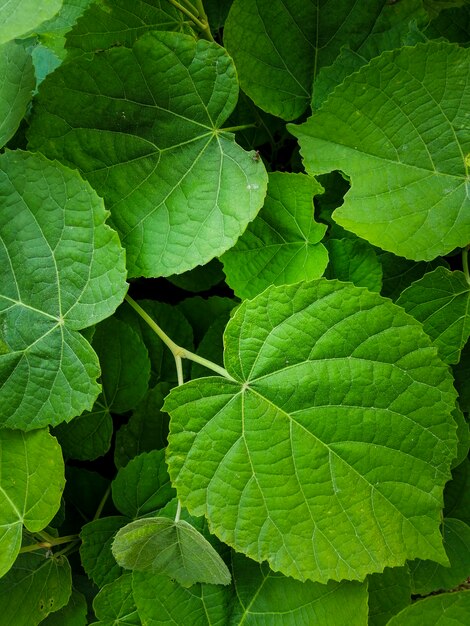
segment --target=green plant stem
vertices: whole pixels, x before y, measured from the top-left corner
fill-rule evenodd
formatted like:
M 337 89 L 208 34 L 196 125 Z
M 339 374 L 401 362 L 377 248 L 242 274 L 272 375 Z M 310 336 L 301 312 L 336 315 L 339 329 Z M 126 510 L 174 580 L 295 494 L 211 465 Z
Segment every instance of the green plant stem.
M 178 498 L 177 507 L 177 509 L 174 520 L 176 524 L 177 523 L 179 522 L 182 508 L 181 502 Z
M 206 39 L 210 41 L 214 41 L 212 34 L 210 30 L 206 15 L 201 2 L 197 3 L 195 7 L 200 16 L 197 16 L 184 6 L 177 0 L 168 0 L 172 5 L 186 15 L 193 23 L 199 30 L 202 36 Z
M 93 518 L 93 520 L 99 519 L 100 516 L 108 498 L 111 492 L 111 483 L 107 488 L 100 502 Z
M 71 535 L 55 538 L 49 536 L 51 539 L 38 542 L 37 543 L 21 547 L 19 552 L 22 553 L 30 552 L 42 549 L 51 549 L 52 547 L 64 544 L 75 543 L 78 539 L 78 535 Z M 48 534 L 41 531 L 39 535 Z
M 198 363 L 226 378 L 234 382 L 235 380 L 224 368 L 190 351 L 183 348 L 174 342 L 158 325 L 146 312 L 138 303 L 133 300 L 130 296 L 126 295 L 125 298 L 129 304 L 152 329 L 171 351 L 175 359 L 178 357 L 181 359 L 185 358 Z
M 470 284 L 470 274 L 469 270 L 468 253 L 470 248 L 470 244 L 469 243 L 462 251 L 462 265 L 464 274 L 466 278 L 467 283 Z
M 257 123 L 248 123 L 250 124 L 246 124 L 237 126 L 227 127 L 221 128 L 219 132 L 230 132 L 234 133 L 235 132 L 257 127 Z

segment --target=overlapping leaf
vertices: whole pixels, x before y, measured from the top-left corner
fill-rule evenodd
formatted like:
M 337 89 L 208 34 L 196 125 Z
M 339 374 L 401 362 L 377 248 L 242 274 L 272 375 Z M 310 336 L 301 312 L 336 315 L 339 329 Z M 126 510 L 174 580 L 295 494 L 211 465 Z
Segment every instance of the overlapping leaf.
M 409 569 L 407 565 L 397 568 L 385 568 L 383 572 L 379 574 L 373 574 L 367 577 L 369 597 L 368 599 L 369 609 L 369 613 L 368 626 L 385 626 L 391 618 L 411 603 L 411 581 Z
M 68 420 L 91 407 L 101 388 L 96 381 L 99 374 L 98 359 L 90 345 L 78 331 L 99 321 L 111 314 L 122 300 L 127 288 L 124 255 L 116 233 L 105 224 L 107 213 L 97 195 L 77 173 L 57 163 L 51 163 L 42 156 L 16 151 L 0 155 L 0 192 L 2 199 L 0 215 L 0 401 L 2 406 L 1 425 L 26 429 L 35 428 Z
M 470 239 L 470 203 L 467 192 L 470 145 L 469 123 L 470 91 L 466 88 L 470 72 L 470 51 L 446 43 L 428 43 L 384 53 L 338 86 L 318 112 L 304 124 L 290 129 L 299 139 L 306 169 L 313 175 L 339 169 L 351 177 L 351 190 L 346 194 L 344 204 L 332 214 L 340 225 L 381 248 L 415 260 L 429 260 L 449 252 L 458 246 L 465 246 Z
M 111 546 L 116 532 L 128 522 L 128 518 L 121 516 L 110 516 L 93 520 L 83 526 L 80 536 L 82 543 L 80 547 L 80 555 L 83 567 L 88 576 L 99 586 L 110 583 L 116 579 L 121 575 L 122 571 L 121 567 L 117 564 L 111 552 Z
M 464 624 L 468 621 L 468 617 L 470 610 L 470 591 L 462 591 L 457 593 L 439 594 L 425 599 L 415 603 L 405 609 L 395 616 L 388 622 L 388 626 L 421 626 L 424 624 Z
M 232 60 L 220 46 L 177 33 L 153 32 L 142 36 L 131 49 L 117 47 L 90 57 L 81 57 L 54 72 L 41 86 L 38 106 L 31 126 L 30 143 L 52 157 L 58 158 L 78 167 L 104 198 L 126 249 L 129 272 L 133 276 L 163 276 L 180 273 L 207 262 L 232 246 L 262 205 L 266 189 L 267 176 L 263 164 L 237 145 L 232 134 L 220 129 L 236 105 L 238 86 Z
M 60 447 L 55 439 L 45 429 L 26 433 L 0 428 L 0 577 L 7 572 L 15 560 L 21 545 L 23 525 L 31 532 L 41 531 L 51 521 L 58 509 L 65 482 L 64 475 L 64 467 Z
M 303 113 L 310 101 L 311 89 L 315 74 L 323 65 L 331 65 L 343 45 L 347 44 L 354 48 L 360 44 L 374 24 L 383 4 L 381 0 L 369 1 L 367 5 L 350 0 L 342 0 L 333 4 L 323 0 L 284 0 L 278 3 L 267 0 L 234 0 L 224 28 L 224 43 L 235 61 L 243 90 L 251 97 L 260 108 L 288 120 L 295 119 Z
M 456 271 L 452 272 L 442 267 L 438 267 L 433 272 L 427 273 L 404 291 L 396 303 L 401 306 L 411 315 L 421 322 L 425 330 L 431 338 L 438 349 L 443 360 L 451 364 L 458 363 L 461 351 L 470 336 L 470 286 L 463 272 Z
M 357 579 L 419 555 L 446 563 L 439 528 L 443 489 L 456 448 L 455 425 L 451 416 L 455 400 L 451 376 L 418 323 L 389 301 L 353 285 L 320 279 L 314 282 L 268 289 L 251 301 L 244 301 L 231 319 L 225 333 L 225 365 L 234 382 L 217 378 L 199 379 L 172 390 L 164 406 L 172 415 L 167 459 L 172 480 L 184 505 L 195 515 L 207 515 L 212 533 L 257 561 L 268 560 L 272 569 L 303 580 Z
M 367 585 L 362 583 L 344 581 L 339 583 L 331 581 L 325 585 L 308 581 L 303 583 L 273 572 L 264 564 L 260 565 L 239 554 L 233 554 L 232 562 L 236 592 L 236 598 L 232 614 L 226 623 L 230 626 L 268 624 L 272 626 L 282 626 L 286 624 L 318 624 L 324 626 L 362 626 L 367 623 L 368 602 Z
M 31 99 L 35 83 L 34 71 L 31 56 L 20 44 L 10 42 L 0 46 L 0 148 L 8 141 L 17 129 Z
M 118 531 L 113 543 L 112 550 L 117 562 L 123 567 L 137 571 L 164 574 L 175 580 L 185 588 L 197 583 L 229 585 L 231 578 L 230 572 L 221 557 L 203 535 L 190 524 L 183 520 L 176 521 L 163 517 L 154 517 L 134 521 Z
M 124 574 L 114 581 L 103 586 L 93 602 L 93 606 L 96 616 L 101 621 L 92 623 L 96 626 L 117 626 L 121 624 L 127 626 L 141 626 L 141 621 L 138 616 L 132 592 L 132 574 Z
M 314 179 L 300 174 L 274 172 L 269 175 L 268 191 L 265 203 L 259 214 L 236 243 L 222 258 L 228 283 L 240 299 L 253 297 L 271 285 L 288 284 L 318 278 L 324 273 L 328 260 L 328 255 L 325 248 L 320 242 L 326 231 L 326 225 L 315 222 L 313 214 L 313 197 L 324 190 Z

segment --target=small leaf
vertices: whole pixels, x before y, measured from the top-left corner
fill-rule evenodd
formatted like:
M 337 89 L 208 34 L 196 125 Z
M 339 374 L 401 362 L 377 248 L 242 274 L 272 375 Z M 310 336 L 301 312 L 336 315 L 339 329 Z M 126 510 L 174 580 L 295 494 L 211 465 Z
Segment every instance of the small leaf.
M 115 506 L 122 514 L 131 518 L 135 518 L 153 513 L 169 502 L 176 494 L 171 485 L 165 460 L 165 450 L 155 450 L 148 453 L 142 453 L 130 461 L 125 467 L 121 468 L 112 483 L 112 495 Z
M 154 626 L 162 624 L 168 624 L 198 626 L 226 626 L 232 599 L 232 588 L 219 585 L 194 585 L 188 589 L 181 586 L 175 581 L 164 575 L 134 572 L 133 577 L 133 593 L 139 615 L 144 623 Z
M 167 276 L 203 265 L 232 246 L 261 207 L 266 191 L 267 175 L 263 164 L 235 143 L 233 134 L 222 130 L 222 126 L 234 108 L 238 95 L 238 86 L 233 62 L 223 48 L 216 44 L 177 33 L 151 31 L 136 41 L 132 49 L 116 47 L 93 56 L 82 56 L 59 68 L 42 83 L 29 134 L 30 144 L 48 155 L 78 167 L 105 201 L 126 250 L 130 276 Z
M 143 572 L 161 573 L 171 577 L 185 588 L 199 582 L 204 583 L 228 585 L 231 579 L 230 573 L 222 559 L 207 540 L 192 526 L 183 520 L 177 522 L 163 517 L 138 520 L 130 523 L 118 532 L 114 541 L 112 550 L 117 562 L 123 567 Z
M 0 250 L 0 361 L 0 399 L 2 407 L 1 426 L 29 429 L 66 421 L 92 407 L 100 389 L 96 381 L 99 371 L 97 356 L 79 331 L 109 316 L 122 300 L 127 289 L 124 255 L 116 233 L 104 223 L 107 217 L 102 201 L 91 188 L 77 173 L 57 163 L 52 163 L 40 155 L 17 151 L 0 154 L 0 194 L 3 204 L 0 214 L 0 230 L 3 244 Z
M 470 141 L 464 129 L 468 127 L 467 111 L 470 107 L 470 91 L 465 89 L 469 76 L 469 51 L 454 45 L 432 42 L 383 53 L 339 85 L 320 109 L 305 123 L 299 126 L 289 126 L 289 130 L 299 139 L 305 166 L 308 172 L 315 175 L 339 169 L 351 178 L 351 190 L 346 194 L 344 204 L 333 213 L 333 219 L 342 226 L 383 249 L 414 260 L 429 260 L 466 245 L 470 239 L 470 207 L 466 189 L 468 178 L 464 158 L 470 151 Z
M 271 571 L 266 564 L 258 564 L 240 554 L 233 553 L 232 561 L 237 600 L 230 618 L 226 623 L 230 626 L 268 624 L 272 626 L 283 626 L 287 624 L 317 624 L 323 626 L 362 626 L 367 623 L 368 605 L 367 584 L 352 582 L 329 582 L 325 585 L 308 581 L 304 583 Z
M 239 298 L 252 298 L 269 286 L 287 284 L 318 278 L 324 273 L 328 260 L 328 255 L 325 248 L 320 242 L 326 231 L 326 225 L 315 222 L 313 214 L 313 197 L 324 190 L 315 180 L 305 175 L 275 172 L 270 174 L 267 195 L 263 208 L 234 246 L 221 258 L 228 283 Z
M 407 565 L 397 568 L 385 568 L 382 573 L 368 575 L 369 607 L 369 617 L 368 626 L 385 626 L 394 615 L 411 603 L 411 581 L 409 569 Z
M 63 556 L 47 558 L 42 554 L 29 554 L 20 554 L 13 567 L 0 581 L 0 601 L 2 626 L 35 626 L 44 620 L 49 614 L 62 608 L 68 603 L 72 591 L 71 570 L 68 560 Z
M 432 561 L 416 560 L 409 564 L 410 568 L 412 584 L 412 590 L 413 594 L 427 595 L 434 591 L 443 590 L 451 590 L 466 580 L 470 571 L 470 527 L 459 519 L 445 518 L 443 522 L 443 535 L 444 547 L 449 558 L 450 566 L 446 567 Z
M 455 593 L 441 594 L 418 601 L 405 609 L 395 616 L 388 622 L 387 626 L 423 626 L 423 624 L 453 624 L 458 625 L 467 623 L 470 612 L 470 591 L 463 591 Z
M 452 272 L 442 267 L 438 267 L 432 272 L 426 274 L 401 293 L 396 304 L 402 307 L 411 315 L 423 324 L 423 328 L 431 338 L 438 349 L 441 357 L 445 362 L 452 364 L 459 363 L 461 350 L 470 336 L 470 286 L 463 272 L 457 271 Z
M 132 574 L 124 574 L 114 581 L 103 586 L 93 601 L 93 608 L 97 617 L 100 621 L 99 626 L 140 626 L 141 624 L 136 608 L 132 592 Z
M 302 580 L 361 579 L 368 573 L 403 564 L 406 558 L 430 558 L 446 563 L 439 528 L 442 493 L 456 449 L 456 427 L 452 417 L 456 397 L 448 367 L 439 360 L 420 324 L 395 305 L 376 294 L 350 284 L 321 280 L 268 289 L 252 300 L 241 303 L 225 330 L 225 367 L 235 381 L 212 377 L 192 381 L 172 390 L 163 407 L 172 415 L 167 458 L 170 476 L 180 498 L 192 515 L 207 515 L 211 531 L 223 541 L 259 561 L 268 560 L 272 569 Z
M 62 5 L 62 0 L 43 0 L 39 3 L 35 0 L 0 0 L 0 10 L 2 18 L 0 25 L 0 44 L 19 37 L 27 33 L 37 27 L 43 22 L 51 18 L 58 12 Z
M 27 53 L 22 45 L 13 42 L 0 45 L 0 147 L 6 144 L 16 131 L 31 99 L 33 90 L 35 86 L 35 79 L 31 55 Z
M 68 423 L 59 424 L 53 431 L 54 436 L 56 436 L 61 446 L 65 458 L 70 458 L 80 460 L 93 460 L 105 454 L 110 448 L 113 431 L 113 422 L 108 407 L 102 405 L 99 398 L 90 412 L 86 411 Z
M 61 497 L 65 482 L 63 461 L 60 447 L 55 439 L 45 430 L 37 430 L 26 433 L 19 431 L 0 429 L 0 576 L 4 575 L 10 568 L 18 554 L 21 544 L 23 524 L 30 532 L 36 532 L 45 528 L 53 518 L 59 508 Z
M 128 518 L 120 516 L 111 516 L 93 520 L 83 526 L 80 535 L 82 542 L 80 548 L 80 555 L 83 567 L 88 576 L 100 587 L 117 579 L 122 573 L 121 567 L 117 564 L 111 552 L 111 546 L 116 532 L 128 522 Z
M 383 280 L 382 295 L 396 301 L 404 289 L 410 286 L 412 283 L 421 278 L 428 272 L 430 272 L 439 266 L 449 267 L 446 261 L 440 258 L 429 262 L 414 262 L 402 257 L 399 257 L 389 252 L 384 252 L 377 249 L 376 251 L 382 266 Z

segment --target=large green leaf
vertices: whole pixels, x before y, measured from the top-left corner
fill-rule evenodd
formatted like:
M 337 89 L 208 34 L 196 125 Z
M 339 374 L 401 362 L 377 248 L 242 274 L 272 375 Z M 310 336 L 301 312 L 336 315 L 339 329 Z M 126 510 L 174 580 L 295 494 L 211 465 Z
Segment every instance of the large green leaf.
M 235 69 L 229 56 L 221 46 L 177 33 L 153 32 L 140 37 L 131 49 L 116 47 L 93 56 L 80 57 L 54 72 L 42 83 L 35 115 L 31 125 L 30 144 L 48 155 L 79 167 L 94 187 L 104 198 L 126 249 L 129 272 L 133 276 L 165 276 L 186 271 L 219 255 L 232 246 L 262 205 L 266 189 L 267 177 L 263 164 L 237 145 L 232 134 L 220 129 L 236 105 L 238 90 Z
M 184 520 L 177 521 L 163 517 L 156 517 L 137 520 L 119 530 L 113 542 L 112 550 L 117 562 L 123 567 L 142 572 L 149 572 L 168 575 L 184 587 L 189 587 L 196 583 L 203 583 L 228 585 L 231 580 L 230 572 L 217 552 L 198 530 Z
M 395 616 L 389 621 L 387 626 L 422 626 L 425 624 L 440 626 L 455 626 L 467 623 L 470 612 L 470 591 L 463 591 L 456 593 L 441 594 L 430 597 L 415 603 L 405 609 Z
M 12 565 L 20 549 L 23 524 L 31 532 L 41 531 L 50 522 L 59 508 L 61 497 L 65 482 L 64 475 L 64 467 L 60 447 L 55 439 L 45 430 L 37 430 L 26 433 L 12 430 L 0 429 L 0 576 L 4 575 Z
M 442 359 L 446 362 L 452 364 L 458 363 L 461 351 L 470 336 L 470 285 L 467 281 L 464 273 L 459 271 L 452 272 L 442 267 L 438 267 L 432 272 L 426 274 L 405 290 L 397 300 L 397 304 L 422 323 L 425 330 L 431 338 L 438 349 Z
M 367 584 L 354 582 L 330 582 L 325 585 L 308 581 L 303 583 L 273 572 L 264 564 L 260 565 L 239 554 L 234 554 L 232 561 L 236 594 L 236 600 L 230 619 L 226 622 L 232 626 L 244 625 L 249 626 L 296 626 L 302 624 L 317 624 L 323 626 L 363 626 L 367 623 L 368 603 Z
M 364 38 L 373 26 L 383 4 L 383 0 L 370 0 L 367 5 L 350 0 L 340 0 L 333 4 L 325 0 L 284 0 L 278 3 L 267 0 L 234 0 L 225 24 L 224 43 L 235 61 L 242 88 L 260 108 L 288 120 L 299 118 L 310 102 L 312 84 L 316 73 L 321 67 L 332 63 L 343 45 L 347 44 L 354 48 L 361 44 Z
M 1 425 L 26 429 L 67 421 L 92 406 L 100 390 L 96 379 L 99 374 L 98 359 L 90 345 L 78 331 L 95 323 L 110 315 L 122 300 L 126 291 L 124 255 L 116 233 L 104 223 L 107 217 L 102 201 L 91 188 L 77 173 L 57 163 L 52 163 L 40 155 L 14 151 L 0 155 L 0 196 L 2 200 L 0 216 L 0 401 L 2 406 Z
M 182 587 L 176 582 L 164 575 L 135 572 L 133 576 L 133 593 L 138 612 L 145 626 L 158 626 L 166 624 L 172 624 L 180 626 L 226 626 L 232 595 L 232 588 L 219 585 L 193 585 L 190 589 Z
M 313 196 L 322 193 L 323 189 L 316 180 L 301 174 L 295 174 L 275 172 L 269 175 L 268 191 L 265 204 L 258 215 L 233 247 L 222 258 L 227 281 L 239 298 L 252 298 L 270 285 L 292 284 L 296 282 L 318 278 L 324 273 L 328 260 L 328 255 L 325 248 L 320 242 L 326 231 L 326 225 L 315 222 L 313 214 Z
M 31 99 L 33 90 L 35 86 L 35 79 L 31 55 L 21 45 L 13 42 L 0 45 L 0 148 L 13 136 L 17 129 Z
M 20 554 L 13 567 L 0 581 L 0 597 L 1 619 L 2 626 L 35 626 L 51 613 L 60 609 L 68 603 L 72 590 L 71 569 L 67 558 L 63 556 L 55 557 L 47 557 L 43 554 L 30 554 Z
M 291 132 L 299 138 L 305 166 L 312 175 L 341 170 L 351 177 L 351 190 L 346 194 L 344 204 L 332 214 L 337 223 L 379 247 L 414 260 L 429 260 L 470 242 L 470 204 L 467 193 L 470 141 L 467 113 L 470 107 L 470 91 L 465 88 L 470 74 L 470 51 L 446 43 L 428 43 L 384 53 L 350 76 L 332 93 L 318 112 L 301 126 L 289 126 Z
M 42 0 L 38 4 L 37 0 L 0 0 L 0 44 L 24 35 L 38 26 L 44 21 L 50 19 L 58 12 L 62 5 L 62 0 Z
M 125 467 L 121 468 L 112 483 L 112 497 L 117 509 L 123 514 L 131 518 L 135 518 L 153 513 L 162 507 L 175 497 L 175 492 L 171 485 L 165 461 L 165 450 L 155 450 L 148 453 L 142 453 L 130 461 Z
M 85 597 L 80 592 L 73 590 L 68 604 L 56 612 L 50 614 L 46 619 L 41 622 L 42 626 L 88 626 L 87 615 L 87 605 Z
M 211 530 L 221 539 L 257 561 L 268 560 L 272 569 L 302 580 L 359 579 L 386 566 L 401 565 L 412 556 L 446 562 L 439 529 L 442 492 L 456 448 L 455 424 L 451 416 L 456 396 L 448 369 L 439 359 L 422 327 L 400 308 L 380 296 L 343 282 L 322 280 L 268 289 L 254 299 L 240 304 L 225 330 L 225 366 L 234 382 L 215 377 L 199 379 L 172 390 L 163 407 L 172 415 L 167 458 L 171 479 L 184 505 L 195 515 L 207 515 Z
M 93 2 L 67 37 L 67 48 L 76 48 L 86 52 L 93 52 L 115 46 L 122 46 L 131 47 L 136 40 L 149 30 L 189 30 L 184 15 L 166 0 L 154 0 L 150 3 L 145 0 L 113 0 L 112 3 Z

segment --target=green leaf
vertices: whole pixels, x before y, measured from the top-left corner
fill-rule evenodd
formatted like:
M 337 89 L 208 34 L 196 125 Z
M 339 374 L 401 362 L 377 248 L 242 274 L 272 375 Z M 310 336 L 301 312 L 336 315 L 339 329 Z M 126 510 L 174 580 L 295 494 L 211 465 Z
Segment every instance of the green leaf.
M 382 573 L 368 575 L 369 607 L 369 615 L 368 626 L 385 626 L 392 617 L 411 603 L 411 583 L 410 574 L 408 566 L 397 568 L 385 568 Z
M 458 440 L 457 453 L 452 463 L 452 469 L 456 467 L 462 463 L 468 455 L 470 444 L 470 431 L 468 422 L 457 404 L 452 414 L 457 426 L 457 432 Z
M 68 560 L 63 556 L 46 558 L 43 554 L 20 554 L 13 567 L 0 581 L 0 601 L 2 626 L 36 626 L 51 613 L 60 609 L 68 603 L 71 593 L 71 570 Z
M 388 622 L 388 626 L 423 626 L 423 624 L 433 624 L 441 626 L 454 624 L 457 625 L 464 624 L 468 621 L 468 617 L 470 610 L 470 591 L 462 591 L 457 593 L 441 594 L 421 600 L 408 607 L 395 616 Z
M 261 626 L 267 624 L 274 626 L 305 624 L 318 624 L 324 626 L 362 626 L 367 623 L 368 603 L 367 584 L 354 582 L 329 582 L 325 585 L 309 582 L 301 582 L 273 572 L 264 564 L 259 565 L 240 554 L 234 553 L 232 559 L 237 602 L 227 623 L 231 625 Z
M 168 575 L 184 587 L 189 587 L 196 583 L 229 585 L 231 578 L 229 570 L 219 555 L 207 540 L 192 526 L 183 520 L 176 521 L 163 517 L 156 517 L 134 521 L 118 531 L 112 547 L 113 555 L 121 566 L 132 570 Z
M 267 178 L 264 166 L 236 144 L 232 134 L 220 129 L 236 105 L 238 86 L 232 60 L 219 45 L 179 34 L 154 31 L 141 37 L 131 49 L 117 47 L 93 56 L 81 57 L 59 68 L 42 83 L 35 115 L 30 130 L 30 143 L 48 155 L 79 167 L 110 208 L 115 226 L 126 249 L 130 276 L 166 276 L 185 271 L 206 263 L 232 246 L 261 207 L 265 195 Z
M 397 301 L 397 305 L 401 306 L 411 315 L 423 324 L 423 328 L 431 338 L 438 349 L 441 357 L 446 363 L 453 364 L 458 363 L 461 351 L 470 336 L 470 286 L 463 272 L 457 271 L 452 272 L 442 267 L 438 267 L 434 271 L 424 275 L 421 279 L 415 282 L 403 292 Z
M 51 613 L 46 619 L 41 622 L 41 626 L 87 626 L 87 605 L 85 597 L 80 592 L 73 590 L 68 604 L 54 613 Z
M 348 282 L 349 281 L 360 287 L 366 287 L 372 291 L 380 292 L 382 285 L 382 267 L 372 246 L 365 241 L 360 239 L 330 239 L 326 242 L 329 258 L 329 263 L 325 273 L 325 278 L 336 278 L 342 281 Z
M 410 43 L 411 30 L 417 28 L 417 24 L 425 26 L 428 21 L 428 16 L 422 5 L 422 0 L 407 0 L 403 2 L 384 2 L 379 13 L 369 31 L 362 30 L 364 36 L 359 45 L 352 50 L 349 45 L 342 48 L 340 53 L 331 65 L 321 69 L 315 81 L 312 98 L 312 109 L 315 110 L 320 107 L 331 91 L 349 75 L 386 50 L 391 50 Z
M 62 5 L 62 0 L 43 0 L 39 3 L 35 0 L 0 0 L 0 12 L 1 16 L 0 29 L 0 44 L 19 37 L 31 31 L 41 24 L 42 22 L 51 18 L 58 12 Z
M 113 3 L 93 2 L 67 37 L 67 48 L 75 48 L 85 52 L 101 51 L 110 47 L 117 46 L 131 47 L 137 39 L 150 30 L 180 31 L 189 30 L 185 25 L 185 16 L 166 0 L 152 0 L 151 4 L 144 0 L 113 0 Z
M 468 382 L 470 379 L 470 342 L 467 342 L 462 351 L 460 361 L 457 365 L 453 367 L 453 371 L 455 380 L 455 386 L 459 394 L 459 404 L 463 412 L 470 413 L 470 386 Z
M 140 626 L 141 622 L 138 615 L 132 593 L 132 574 L 124 574 L 114 581 L 103 586 L 99 593 L 94 599 L 93 606 L 96 616 L 100 621 L 98 626 L 118 626 L 122 624 L 124 626 Z
M 213 296 L 206 299 L 199 296 L 187 298 L 178 304 L 178 307 L 183 313 L 193 328 L 195 344 L 198 345 L 213 322 L 221 315 L 229 315 L 233 308 L 237 305 L 237 301 L 229 298 L 217 296 Z M 180 345 L 187 345 L 180 342 Z
M 432 270 L 439 266 L 449 267 L 447 263 L 442 259 L 437 259 L 430 262 L 414 262 L 387 252 L 383 252 L 377 249 L 377 254 L 382 266 L 383 278 L 383 285 L 381 293 L 385 297 L 397 300 L 403 290 Z
M 35 79 L 31 55 L 21 45 L 13 42 L 0 45 L 0 147 L 6 144 L 16 131 L 25 113 L 32 96 L 32 92 L 35 86 Z
M 53 429 L 53 433 L 57 438 L 60 444 L 65 458 L 70 458 L 80 460 L 93 460 L 105 454 L 110 448 L 113 431 L 113 422 L 107 406 L 103 406 L 98 398 L 91 412 L 86 411 L 81 415 L 75 418 L 69 424 L 60 424 Z
M 151 375 L 150 382 L 152 386 L 161 381 L 177 382 L 177 377 L 174 357 L 158 336 L 126 301 L 117 311 L 116 316 L 127 323 L 140 334 L 147 349 L 151 363 Z M 155 320 L 165 333 L 187 349 L 191 349 L 193 345 L 193 335 L 191 327 L 183 314 L 174 306 L 152 300 L 138 300 L 139 305 Z M 184 372 L 189 371 L 186 362 L 183 366 Z
M 22 524 L 31 532 L 40 531 L 48 525 L 59 508 L 61 497 L 65 482 L 64 475 L 64 467 L 60 447 L 55 439 L 45 430 L 37 430 L 26 433 L 18 431 L 0 429 L 0 576 L 4 575 L 14 562 L 20 548 L 22 536 Z
M 450 590 L 464 582 L 470 573 L 470 527 L 459 519 L 445 518 L 443 522 L 443 536 L 444 546 L 450 562 L 450 567 L 444 567 L 432 561 L 427 561 L 416 560 L 410 563 L 410 568 L 412 583 L 412 590 L 414 594 L 427 595 L 434 591 L 441 590 Z
M 240 78 L 240 86 L 258 106 L 268 112 L 288 120 L 296 119 L 304 112 L 310 101 L 312 84 L 316 73 L 321 67 L 332 63 L 343 45 L 347 44 L 354 48 L 362 42 L 364 35 L 374 24 L 383 4 L 381 0 L 369 0 L 366 7 L 351 0 L 342 0 L 334 5 L 318 0 L 285 0 L 281 3 L 268 0 L 234 0 L 224 27 L 224 43 L 234 59 Z
M 194 585 L 189 589 L 182 587 L 176 582 L 163 575 L 134 572 L 133 577 L 133 593 L 139 614 L 145 626 L 158 626 L 170 623 L 180 626 L 186 625 L 197 626 L 225 626 L 232 597 L 232 591 L 230 587 L 215 585 Z
M 182 289 L 195 293 L 208 290 L 212 287 L 225 280 L 225 276 L 223 272 L 221 263 L 218 259 L 214 259 L 204 266 L 199 266 L 180 275 L 175 275 L 168 277 L 169 281 Z
M 351 177 L 351 190 L 346 194 L 344 204 L 332 214 L 336 222 L 379 247 L 414 260 L 430 260 L 470 241 L 470 213 L 466 187 L 467 181 L 466 156 L 470 151 L 470 140 L 464 131 L 468 124 L 466 114 L 470 106 L 470 92 L 464 88 L 468 80 L 470 51 L 445 43 L 428 43 L 384 53 L 350 76 L 335 90 L 317 113 L 301 126 L 288 126 L 292 133 L 299 138 L 305 166 L 308 172 L 315 175 L 339 169 Z
M 111 552 L 111 546 L 116 532 L 128 522 L 128 518 L 121 516 L 110 516 L 93 520 L 83 526 L 80 535 L 82 542 L 80 548 L 80 555 L 83 567 L 88 576 L 100 587 L 115 580 L 121 575 L 122 571 L 121 567 L 117 564 Z
M 287 284 L 318 278 L 324 273 L 328 260 L 327 250 L 320 242 L 326 231 L 326 225 L 315 223 L 313 213 L 313 196 L 322 193 L 323 189 L 315 180 L 305 175 L 275 172 L 270 174 L 266 201 L 256 219 L 252 222 L 233 248 L 223 255 L 222 260 L 228 283 L 239 298 L 252 298 L 269 286 Z
M 467 3 L 467 6 L 455 7 L 444 9 L 435 19 L 431 21 L 425 32 L 426 36 L 433 39 L 443 37 L 449 41 L 458 43 L 464 46 L 468 46 L 470 38 L 470 8 Z
M 171 385 L 163 382 L 158 384 L 152 389 L 148 393 L 132 414 L 127 424 L 123 425 L 116 433 L 114 456 L 115 465 L 118 469 L 128 464 L 130 460 L 143 452 L 148 452 L 166 447 L 168 428 L 168 415 L 160 411 L 165 397 L 169 392 Z
M 115 506 L 122 514 L 131 518 L 135 518 L 153 513 L 162 507 L 176 495 L 171 485 L 165 461 L 165 450 L 155 450 L 148 453 L 143 453 L 135 457 L 124 467 L 120 469 L 112 484 L 112 495 Z
M 198 355 L 218 365 L 223 366 L 223 334 L 231 313 L 227 311 L 216 318 L 205 334 L 198 347 L 197 352 Z M 200 363 L 193 362 L 191 366 L 191 379 L 208 376 L 214 373 Z
M 420 324 L 388 300 L 351 284 L 324 280 L 269 289 L 254 299 L 241 303 L 225 330 L 225 366 L 234 382 L 215 377 L 196 380 L 172 390 L 163 407 L 172 415 L 167 458 L 170 476 L 180 499 L 193 515 L 207 515 L 211 531 L 223 541 L 259 561 L 268 560 L 272 569 L 302 580 L 359 579 L 386 566 L 402 565 L 407 558 L 429 558 L 446 563 L 439 528 L 442 492 L 456 448 L 455 425 L 451 416 L 456 396 L 448 369 L 438 358 Z
M 1 425 L 29 429 L 66 421 L 92 407 L 100 389 L 96 379 L 99 374 L 98 360 L 90 345 L 78 331 L 91 325 L 110 315 L 122 300 L 126 291 L 124 256 L 116 233 L 104 224 L 107 217 L 102 201 L 91 188 L 77 173 L 57 163 L 52 163 L 40 155 L 14 151 L 0 155 L 0 196 L 3 202 L 0 217 L 1 246 L 0 254 L 0 401 L 2 406 Z

